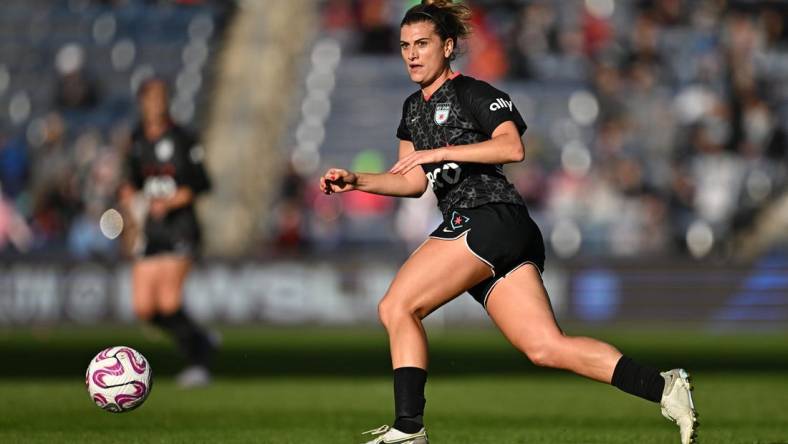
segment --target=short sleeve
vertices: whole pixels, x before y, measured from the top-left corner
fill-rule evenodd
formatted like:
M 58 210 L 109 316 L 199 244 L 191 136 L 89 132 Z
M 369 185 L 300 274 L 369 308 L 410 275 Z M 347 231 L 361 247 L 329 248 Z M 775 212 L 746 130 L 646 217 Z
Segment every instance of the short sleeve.
M 501 91 L 482 81 L 475 81 L 467 91 L 468 96 L 465 101 L 469 104 L 470 110 L 480 127 L 481 131 L 490 136 L 501 123 L 508 121 L 512 121 L 516 126 L 520 135 L 528 128 L 509 95 Z
M 180 170 L 176 179 L 179 186 L 185 186 L 191 189 L 194 194 L 198 194 L 210 190 L 211 184 L 203 163 L 204 159 L 204 149 L 200 143 L 193 137 L 189 135 L 184 135 L 182 140 L 184 152 Z
M 406 122 L 409 100 L 406 100 L 403 105 L 402 114 L 401 120 L 397 130 L 396 137 L 401 140 L 412 141 L 412 137 L 409 129 Z

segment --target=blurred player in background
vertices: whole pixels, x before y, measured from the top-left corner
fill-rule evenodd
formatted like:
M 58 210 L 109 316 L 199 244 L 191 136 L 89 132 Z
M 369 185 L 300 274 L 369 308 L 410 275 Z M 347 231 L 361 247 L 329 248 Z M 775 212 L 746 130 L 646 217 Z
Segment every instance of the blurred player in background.
M 591 338 L 566 336 L 557 324 L 541 276 L 544 266 L 544 246 L 540 230 L 530 217 L 521 197 L 503 175 L 502 164 L 523 161 L 524 149 L 521 137 L 527 127 L 509 96 L 486 83 L 453 72 L 450 63 L 455 57 L 458 41 L 469 34 L 470 9 L 447 0 L 425 1 L 409 10 L 401 22 L 400 50 L 412 82 L 418 83 L 421 89 L 406 99 L 399 128 L 399 161 L 385 174 L 356 173 L 334 168 L 328 170 L 320 180 L 321 191 L 328 194 L 358 190 L 381 195 L 419 197 L 431 183 L 445 220 L 402 266 L 379 306 L 379 315 L 389 335 L 394 378 L 395 416 L 393 427 L 385 426 L 366 432 L 377 436 L 366 444 L 391 443 L 428 444 L 423 418 L 425 404 L 424 391 L 427 375 L 427 340 L 421 319 L 467 290 L 481 304 L 504 335 L 536 365 L 564 369 L 661 404 L 663 415 L 679 424 L 682 444 L 693 442 L 697 423 L 687 373 L 681 368 L 660 373 L 625 356 L 613 346 Z
M 139 87 L 138 96 L 141 122 L 132 136 L 132 145 L 126 162 L 127 182 L 121 189 L 120 197 L 127 214 L 134 213 L 134 202 L 140 200 L 146 204 L 147 210 L 135 250 L 137 257 L 133 266 L 133 305 L 136 316 L 161 328 L 173 337 L 188 361 L 188 366 L 178 375 L 177 382 L 184 387 L 205 385 L 210 381 L 209 364 L 216 347 L 212 338 L 185 313 L 182 303 L 183 286 L 194 256 L 198 253 L 200 244 L 200 231 L 193 203 L 197 195 L 210 189 L 210 182 L 202 163 L 203 151 L 195 137 L 171 121 L 169 113 L 168 87 L 163 80 L 155 78 L 146 81 Z

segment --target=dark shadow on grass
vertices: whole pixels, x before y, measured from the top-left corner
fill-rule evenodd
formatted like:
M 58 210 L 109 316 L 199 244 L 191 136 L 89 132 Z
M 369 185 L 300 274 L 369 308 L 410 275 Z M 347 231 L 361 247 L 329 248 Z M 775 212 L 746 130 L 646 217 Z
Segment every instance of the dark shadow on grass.
M 240 329 L 225 331 L 224 347 L 215 362 L 215 372 L 219 377 L 358 376 L 389 376 L 391 371 L 386 338 L 380 330 L 339 330 L 301 329 L 279 330 Z M 152 340 L 137 329 L 104 330 L 98 329 L 76 330 L 55 330 L 43 335 L 26 332 L 1 332 L 0 337 L 0 378 L 49 378 L 82 377 L 89 361 L 102 348 L 113 345 L 129 345 L 143 352 L 150 362 L 157 375 L 174 375 L 183 363 L 168 340 Z M 788 372 L 788 347 L 785 340 L 779 338 L 743 340 L 738 336 L 736 341 L 713 338 L 697 338 L 678 347 L 674 338 L 659 335 L 641 338 L 623 334 L 614 334 L 605 338 L 616 344 L 623 343 L 622 349 L 639 361 L 661 368 L 682 366 L 695 371 Z M 489 375 L 555 371 L 535 367 L 494 332 L 485 331 L 443 332 L 430 337 L 430 374 L 446 376 L 477 374 Z

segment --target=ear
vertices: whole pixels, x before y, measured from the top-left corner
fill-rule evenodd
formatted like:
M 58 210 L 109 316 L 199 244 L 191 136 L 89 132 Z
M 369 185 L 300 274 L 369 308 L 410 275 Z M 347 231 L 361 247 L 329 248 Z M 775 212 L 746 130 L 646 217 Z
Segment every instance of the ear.
M 448 38 L 444 43 L 444 54 L 445 58 L 449 59 L 454 50 L 454 41 L 452 38 Z

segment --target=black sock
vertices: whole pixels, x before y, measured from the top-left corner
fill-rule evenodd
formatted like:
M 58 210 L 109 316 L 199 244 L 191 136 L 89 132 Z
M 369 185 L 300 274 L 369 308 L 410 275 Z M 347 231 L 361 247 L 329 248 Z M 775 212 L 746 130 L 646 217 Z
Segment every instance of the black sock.
M 157 314 L 152 318 L 152 323 L 168 332 L 175 340 L 179 348 L 190 364 L 206 366 L 210 365 L 210 359 L 213 352 L 213 347 L 206 333 L 180 308 L 175 312 L 169 315 Z
M 625 392 L 655 402 L 660 402 L 665 383 L 664 378 L 653 368 L 641 365 L 626 356 L 622 356 L 615 367 L 611 384 Z
M 424 388 L 426 383 L 427 375 L 426 370 L 414 367 L 402 367 L 394 370 L 395 423 L 393 427 L 405 433 L 414 433 L 419 431 L 423 426 L 423 414 L 426 401 L 424 397 Z

